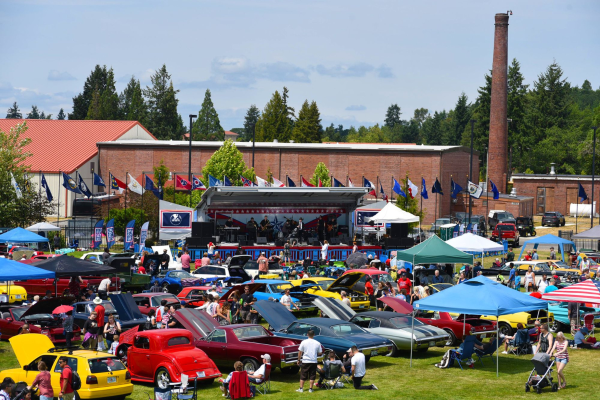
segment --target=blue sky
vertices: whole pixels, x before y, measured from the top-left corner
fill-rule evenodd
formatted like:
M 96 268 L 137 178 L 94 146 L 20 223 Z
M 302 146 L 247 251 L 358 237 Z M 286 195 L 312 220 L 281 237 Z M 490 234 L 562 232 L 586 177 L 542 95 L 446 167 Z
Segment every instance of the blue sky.
M 274 91 L 286 86 L 290 89 L 290 103 L 298 110 L 305 99 L 317 101 L 324 125 L 332 122 L 351 125 L 382 123 L 389 104 L 398 103 L 405 119 L 411 117 L 415 108 L 424 107 L 432 111 L 453 108 L 462 90 L 473 100 L 486 72 L 491 69 L 493 48 L 494 14 L 512 9 L 509 30 L 509 57 L 518 59 L 528 84 L 555 59 L 562 67 L 570 82 L 580 85 L 587 78 L 595 88 L 600 87 L 600 56 L 598 44 L 600 1 L 448 1 L 352 0 L 304 1 L 270 0 L 168 1 L 0 0 L 0 35 L 4 40 L 2 61 L 0 65 L 0 109 L 2 113 L 16 100 L 25 114 L 34 103 L 43 111 L 56 115 L 61 107 L 68 113 L 72 105 L 72 97 L 82 90 L 84 81 L 96 64 L 112 66 L 118 79 L 117 89 L 121 91 L 133 74 L 146 86 L 154 70 L 165 64 L 179 93 L 179 111 L 187 122 L 187 115 L 198 111 L 207 88 L 211 89 L 215 105 L 225 129 L 240 127 L 247 108 L 254 103 L 262 110 Z

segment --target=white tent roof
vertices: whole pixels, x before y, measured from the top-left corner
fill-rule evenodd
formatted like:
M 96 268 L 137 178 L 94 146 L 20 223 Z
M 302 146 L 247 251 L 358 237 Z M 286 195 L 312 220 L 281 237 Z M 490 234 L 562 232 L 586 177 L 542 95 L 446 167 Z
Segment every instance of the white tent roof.
M 419 222 L 419 217 L 405 211 L 399 208 L 393 203 L 389 203 L 379 211 L 379 212 L 368 220 L 378 223 L 410 223 Z
M 459 250 L 466 252 L 489 252 L 504 251 L 504 246 L 502 245 L 477 235 L 471 233 L 467 233 L 460 236 L 447 240 L 446 243 L 450 245 Z
M 40 222 L 26 228 L 26 230 L 33 232 L 42 232 L 59 231 L 62 229 L 52 224 L 45 222 Z

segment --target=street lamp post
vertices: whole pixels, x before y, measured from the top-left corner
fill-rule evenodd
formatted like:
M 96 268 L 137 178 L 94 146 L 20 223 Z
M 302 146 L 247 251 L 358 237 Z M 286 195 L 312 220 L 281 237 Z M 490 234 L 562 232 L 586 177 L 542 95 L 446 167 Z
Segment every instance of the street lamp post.
M 189 139 L 189 152 L 188 173 L 188 181 L 191 186 L 190 185 L 189 197 L 189 201 L 190 209 L 192 206 L 192 186 L 193 188 L 192 179 L 191 167 L 192 161 L 192 134 L 193 122 L 193 118 L 197 118 L 197 115 L 190 114 L 189 116 L 190 120 Z
M 476 122 L 475 118 L 470 120 L 471 128 L 471 132 L 470 153 L 469 176 L 469 180 L 473 180 L 472 173 L 473 156 L 474 136 L 474 123 Z M 468 224 L 472 223 L 471 222 L 472 212 L 472 197 L 469 193 L 469 213 Z M 468 183 L 467 185 L 467 191 L 468 189 Z
M 592 167 L 592 183 L 591 204 L 591 223 L 590 228 L 594 227 L 593 226 L 594 216 L 594 194 L 595 172 L 595 158 L 596 136 L 596 131 L 598 127 L 599 126 L 594 126 L 592 127 L 593 131 L 593 146 Z

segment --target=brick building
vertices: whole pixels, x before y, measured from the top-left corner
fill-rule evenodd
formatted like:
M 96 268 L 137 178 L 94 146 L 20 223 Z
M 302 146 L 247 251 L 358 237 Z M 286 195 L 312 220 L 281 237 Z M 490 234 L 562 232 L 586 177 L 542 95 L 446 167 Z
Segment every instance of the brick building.
M 392 195 L 392 178 L 400 180 L 408 174 L 414 184 L 420 187 L 421 175 L 425 178 L 430 198 L 423 201 L 423 208 L 427 210 L 425 222 L 433 222 L 435 213 L 436 195 L 431 193 L 431 187 L 437 176 L 440 181 L 445 195 L 438 198 L 438 216 L 450 214 L 450 179 L 452 175 L 457 182 L 466 187 L 469 168 L 469 149 L 458 146 L 429 146 L 402 144 L 325 143 L 321 144 L 274 143 L 256 143 L 255 152 L 255 171 L 258 176 L 265 178 L 269 169 L 273 176 L 285 182 L 286 175 L 300 185 L 300 175 L 310 179 L 318 162 L 324 162 L 334 177 L 346 185 L 348 177 L 357 186 L 361 185 L 363 175 L 379 188 L 379 181 L 388 197 Z M 116 142 L 98 142 L 99 162 L 100 171 L 105 177 L 109 168 L 118 179 L 124 179 L 126 173 L 138 176 L 144 172 L 152 172 L 152 168 L 162 160 L 171 172 L 188 174 L 188 141 L 168 141 L 135 140 Z M 221 146 L 223 142 L 192 142 L 192 171 L 198 175 L 211 155 Z M 252 142 L 236 142 L 238 149 L 242 152 L 246 165 L 252 166 Z M 474 153 L 473 165 L 479 165 L 478 153 Z

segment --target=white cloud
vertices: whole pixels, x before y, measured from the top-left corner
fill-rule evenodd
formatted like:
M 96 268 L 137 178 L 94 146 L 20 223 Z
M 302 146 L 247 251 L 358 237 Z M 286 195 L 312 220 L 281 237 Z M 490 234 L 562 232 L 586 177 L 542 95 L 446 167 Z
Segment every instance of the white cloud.
M 55 70 L 51 70 L 48 76 L 48 80 L 55 81 L 57 81 L 76 80 L 76 78 L 69 73 L 65 71 L 66 72 L 62 72 Z

